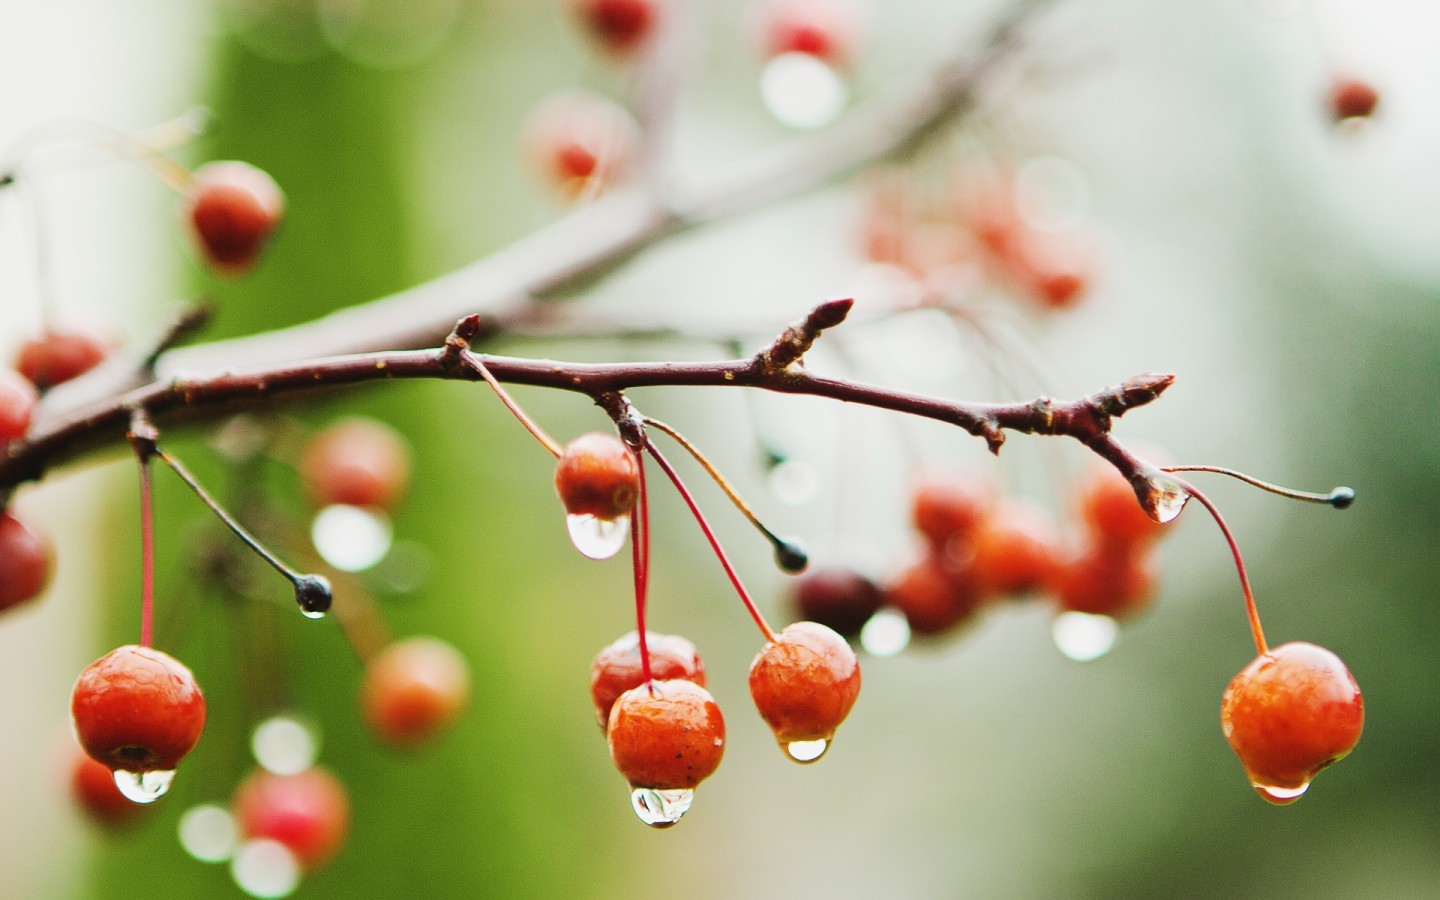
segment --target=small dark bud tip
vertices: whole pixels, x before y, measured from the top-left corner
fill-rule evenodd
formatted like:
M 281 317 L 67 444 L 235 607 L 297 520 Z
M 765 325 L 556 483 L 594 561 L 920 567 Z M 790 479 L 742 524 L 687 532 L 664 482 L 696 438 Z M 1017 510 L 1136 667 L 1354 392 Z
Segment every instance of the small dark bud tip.
M 1337 509 L 1345 509 L 1352 505 L 1356 496 L 1354 489 L 1347 486 L 1341 486 L 1333 489 L 1326 499 L 1326 502 Z
M 310 574 L 297 577 L 294 583 L 296 601 L 303 613 L 322 614 L 329 610 L 333 601 L 332 589 L 328 579 L 319 575 Z
M 801 573 L 807 568 L 809 560 L 808 552 L 800 542 L 794 539 L 784 538 L 777 538 L 775 544 L 775 558 L 777 566 L 783 571 L 793 574 Z

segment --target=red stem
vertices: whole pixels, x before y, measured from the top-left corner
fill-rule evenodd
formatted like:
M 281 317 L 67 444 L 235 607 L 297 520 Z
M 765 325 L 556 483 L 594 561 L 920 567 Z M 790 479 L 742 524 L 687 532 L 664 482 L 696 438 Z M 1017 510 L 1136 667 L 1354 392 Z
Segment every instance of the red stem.
M 154 577 L 154 567 L 153 502 L 149 460 L 148 456 L 140 460 L 142 555 L 142 599 L 140 645 L 146 647 L 152 645 Z
M 1216 506 L 1203 494 L 1185 481 L 1179 481 L 1182 487 L 1205 507 L 1219 527 L 1232 552 L 1243 593 L 1251 632 L 1259 655 L 1267 655 L 1269 651 L 1263 631 L 1248 575 L 1239 546 L 1226 522 Z
M 647 437 L 645 441 L 645 447 L 668 477 L 688 506 L 725 571 L 742 602 L 768 642 L 775 641 L 775 635 L 747 591 L 694 498 L 677 473 L 658 449 Z
M 649 534 L 648 499 L 643 454 L 634 454 L 637 464 L 639 489 L 631 536 L 633 576 L 634 582 L 637 632 L 643 679 L 647 686 L 652 684 L 651 662 L 648 648 L 646 615 L 649 563 Z

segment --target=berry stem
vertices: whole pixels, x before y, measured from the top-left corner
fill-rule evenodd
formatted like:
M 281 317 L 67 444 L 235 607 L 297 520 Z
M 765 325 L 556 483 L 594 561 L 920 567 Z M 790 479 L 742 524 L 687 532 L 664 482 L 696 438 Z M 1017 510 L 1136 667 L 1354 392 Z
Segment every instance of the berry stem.
M 774 642 L 775 635 L 751 598 L 694 498 L 677 473 L 652 441 L 646 436 L 644 446 L 668 477 L 688 506 L 746 608 L 767 641 Z
M 505 406 L 530 433 L 557 459 L 563 454 L 563 447 L 537 424 L 519 405 L 505 389 L 476 354 L 467 351 L 461 354 L 461 359 L 484 379 Z
M 803 569 L 808 559 L 806 552 L 792 540 L 780 537 L 763 523 L 757 515 L 716 467 L 693 443 L 667 423 L 646 416 L 643 420 L 647 426 L 653 426 L 668 435 L 690 454 L 727 496 L 732 503 L 771 544 L 781 568 L 787 571 L 798 571 Z
M 140 646 L 151 647 L 153 636 L 154 554 L 153 501 L 149 454 L 142 454 L 139 463 L 141 512 L 142 562 L 142 596 Z
M 1250 582 L 1239 546 L 1225 520 L 1217 508 L 1208 497 L 1183 480 L 1179 480 L 1181 486 L 1205 507 L 1217 524 L 1230 548 L 1234 559 L 1245 602 L 1247 616 L 1254 641 L 1259 655 L 1268 655 L 1268 649 Z
M 646 685 L 652 684 L 652 672 L 647 637 L 646 613 L 649 566 L 649 532 L 648 497 L 643 454 L 635 454 L 638 477 L 638 496 L 631 537 L 633 577 L 635 592 L 636 623 L 643 680 Z
M 1225 475 L 1266 491 L 1292 499 L 1308 502 L 1326 504 L 1338 509 L 1348 508 L 1355 499 L 1355 490 L 1347 486 L 1338 486 L 1326 493 L 1304 491 L 1283 487 L 1225 467 L 1202 465 L 1162 467 L 1162 471 L 1173 473 L 1180 472 L 1202 472 Z

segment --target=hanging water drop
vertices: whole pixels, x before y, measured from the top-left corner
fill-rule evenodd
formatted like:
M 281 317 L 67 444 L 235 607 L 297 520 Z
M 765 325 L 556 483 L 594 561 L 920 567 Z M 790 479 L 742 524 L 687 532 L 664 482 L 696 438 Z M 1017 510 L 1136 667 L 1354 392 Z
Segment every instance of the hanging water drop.
M 830 742 L 827 738 L 807 741 L 793 741 L 786 744 L 784 748 L 786 752 L 794 761 L 805 764 L 816 762 L 827 752 Z
M 1073 611 L 1065 611 L 1056 616 L 1052 624 L 1052 640 L 1059 651 L 1069 659 L 1080 662 L 1092 661 L 1109 653 L 1115 645 L 1118 638 L 1118 624 L 1113 618 L 1103 615 L 1097 615 Z
M 623 547 L 629 532 L 630 516 L 622 516 L 612 519 L 603 519 L 587 514 L 567 514 L 567 528 L 573 544 L 584 555 L 592 559 L 603 560 L 614 556 Z
M 1151 517 L 1161 523 L 1168 523 L 1178 517 L 1190 498 L 1189 492 L 1175 479 L 1164 475 L 1149 478 L 1152 503 Z
M 1283 787 L 1256 782 L 1251 782 L 1257 794 L 1267 801 L 1275 805 L 1287 805 L 1293 803 L 1306 793 L 1310 783 L 1306 782 L 1297 787 Z
M 863 626 L 860 633 L 860 644 L 866 652 L 877 657 L 891 657 L 903 652 L 911 640 L 911 630 L 905 616 L 894 609 L 882 609 L 874 614 Z
M 238 831 L 233 817 L 225 808 L 217 804 L 202 804 L 193 807 L 182 814 L 178 824 L 178 835 L 181 846 L 192 857 L 203 862 L 217 863 L 226 861 L 234 853 L 238 838 Z
M 168 790 L 175 776 L 175 770 L 154 770 L 137 772 L 116 769 L 113 774 L 114 780 L 118 789 L 125 797 L 133 802 L 143 804 L 151 803 L 163 796 Z
M 665 828 L 675 825 L 691 806 L 694 796 L 694 789 L 659 790 L 639 787 L 632 789 L 631 798 L 636 815 L 646 824 L 658 828 Z

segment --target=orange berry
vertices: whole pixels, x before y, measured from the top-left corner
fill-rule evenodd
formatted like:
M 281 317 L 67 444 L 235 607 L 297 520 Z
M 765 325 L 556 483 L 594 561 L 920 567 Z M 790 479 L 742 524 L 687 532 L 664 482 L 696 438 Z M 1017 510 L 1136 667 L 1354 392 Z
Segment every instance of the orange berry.
M 237 788 L 233 802 L 233 809 L 238 829 L 248 839 L 271 839 L 287 847 L 303 868 L 312 871 L 322 866 L 336 855 L 345 843 L 352 814 L 347 793 L 339 780 L 323 768 L 313 767 L 297 774 L 281 775 L 262 770 L 253 771 Z
M 611 709 L 620 695 L 644 683 L 643 670 L 639 649 L 638 632 L 631 631 L 600 651 L 593 661 L 590 670 L 590 692 L 601 730 L 607 728 Z M 707 684 L 704 665 L 693 643 L 683 637 L 647 631 L 647 648 L 649 652 L 652 677 L 656 680 L 686 680 L 703 687 Z
M 412 637 L 390 644 L 368 661 L 361 690 L 360 704 L 367 724 L 373 733 L 392 746 L 410 747 L 432 739 L 454 722 L 469 701 L 470 685 L 468 666 L 463 656 L 450 644 L 431 637 Z
M 223 275 L 238 275 L 252 267 L 284 214 L 285 197 L 273 179 L 265 172 L 247 163 L 234 161 L 210 162 L 196 170 L 186 196 L 186 214 L 203 255 L 212 268 Z
M 403 437 L 391 427 L 375 420 L 355 417 L 338 421 L 311 438 L 304 451 L 299 466 L 301 477 L 312 500 L 318 506 L 337 504 L 392 509 L 406 492 L 410 477 L 410 450 Z

